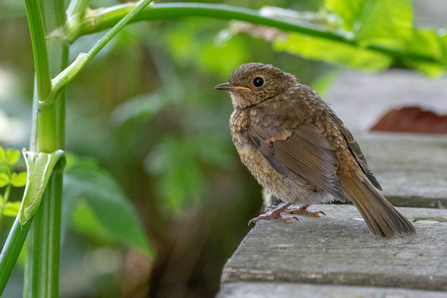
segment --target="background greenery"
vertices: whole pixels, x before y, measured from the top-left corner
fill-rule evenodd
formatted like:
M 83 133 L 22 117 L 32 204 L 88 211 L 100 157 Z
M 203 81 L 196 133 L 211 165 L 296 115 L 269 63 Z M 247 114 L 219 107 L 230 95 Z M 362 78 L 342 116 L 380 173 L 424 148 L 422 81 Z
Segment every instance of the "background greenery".
M 221 269 L 248 231 L 247 220 L 257 215 L 262 204 L 260 187 L 241 164 L 231 141 L 228 122 L 232 109 L 228 94 L 215 91 L 213 87 L 228 80 L 232 70 L 244 63 L 257 61 L 274 65 L 295 75 L 300 81 L 323 93 L 338 71 L 346 66 L 371 71 L 383 70 L 389 67 L 410 67 L 432 76 L 442 74 L 447 60 L 447 39 L 437 31 L 414 31 L 410 1 L 389 1 L 387 5 L 367 8 L 374 1 L 295 1 L 289 0 L 230 1 L 202 1 L 209 3 L 224 3 L 258 10 L 267 5 L 299 11 L 314 11 L 314 14 L 301 14 L 299 18 L 346 35 L 355 34 L 357 43 L 364 47 L 316 38 L 311 39 L 296 33 L 288 35 L 240 23 L 207 18 L 188 18 L 140 22 L 127 26 L 86 67 L 67 87 L 66 149 L 69 153 L 64 179 L 60 297 L 212 297 L 218 291 Z M 0 5 L 0 146 L 17 149 L 28 147 L 31 122 L 32 90 L 34 75 L 33 58 L 28 27 L 23 2 L 3 0 Z M 81 52 L 87 52 L 106 32 L 80 37 L 70 48 L 70 62 Z M 5 291 L 5 297 L 19 297 L 22 290 L 22 268 L 18 265 Z M 0 243 L 4 243 L 12 221 L 12 217 L 1 217 Z M 91 2 L 91 8 L 116 6 L 116 1 L 100 0 Z M 20 201 L 23 189 L 12 187 L 10 201 Z M 16 172 L 25 171 L 24 163 L 22 159 L 14 168 Z M 269 10 L 284 16 L 288 11 Z M 149 245 L 141 236 L 147 234 Z M 312 60 L 323 60 L 331 63 L 316 62 Z

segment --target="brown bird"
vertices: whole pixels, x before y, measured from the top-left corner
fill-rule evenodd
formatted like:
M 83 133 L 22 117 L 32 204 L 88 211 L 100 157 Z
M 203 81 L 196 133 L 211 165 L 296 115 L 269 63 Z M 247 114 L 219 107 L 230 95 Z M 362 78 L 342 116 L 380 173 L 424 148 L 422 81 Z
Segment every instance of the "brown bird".
M 391 205 L 379 191 L 382 188 L 368 167 L 366 160 L 353 136 L 329 106 L 310 88 L 297 82 L 295 77 L 273 66 L 260 63 L 247 63 L 234 70 L 228 83 L 217 85 L 216 89 L 229 91 L 234 109 L 230 119 L 230 126 L 233 140 L 242 161 L 261 185 L 273 195 L 287 203 L 251 221 L 256 222 L 263 219 L 282 218 L 281 212 L 298 213 L 318 217 L 319 212 L 306 211 L 308 205 L 323 202 L 329 202 L 335 199 L 343 202 L 347 199 L 351 200 L 363 217 L 371 232 L 378 237 L 391 237 L 396 233 L 415 233 L 413 225 Z M 300 208 L 294 210 L 292 204 L 303 204 Z

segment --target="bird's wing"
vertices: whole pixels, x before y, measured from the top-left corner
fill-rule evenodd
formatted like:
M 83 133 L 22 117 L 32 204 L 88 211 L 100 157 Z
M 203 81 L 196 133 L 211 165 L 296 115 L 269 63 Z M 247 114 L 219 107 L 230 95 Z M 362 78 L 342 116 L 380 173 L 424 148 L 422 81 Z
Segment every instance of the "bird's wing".
M 377 189 L 382 190 L 381 186 L 375 177 L 372 172 L 368 167 L 366 159 L 359 146 L 350 132 L 344 125 L 344 124 L 336 115 L 332 115 L 332 117 L 342 133 L 347 144 L 352 154 L 355 158 L 358 164 L 362 170 L 369 180 Z
M 328 192 L 340 200 L 345 201 L 346 197 L 340 185 L 336 173 L 338 165 L 338 161 L 333 148 L 329 141 L 318 131 L 317 127 L 311 124 L 300 125 L 296 128 L 287 129 L 281 126 L 269 126 L 263 125 L 259 122 L 253 121 L 248 130 L 249 137 L 254 146 L 256 146 L 275 170 L 285 176 L 290 171 L 303 178 L 312 184 Z

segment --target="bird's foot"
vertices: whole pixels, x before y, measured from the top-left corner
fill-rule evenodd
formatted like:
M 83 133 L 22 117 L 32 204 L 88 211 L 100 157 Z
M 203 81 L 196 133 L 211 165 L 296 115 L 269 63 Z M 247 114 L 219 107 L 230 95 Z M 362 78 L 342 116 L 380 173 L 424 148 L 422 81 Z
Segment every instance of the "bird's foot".
M 275 208 L 266 213 L 254 218 L 249 221 L 248 226 L 252 223 L 256 223 L 262 220 L 278 219 L 279 220 L 290 223 L 293 219 L 297 218 L 289 215 L 302 215 L 312 217 L 319 217 L 320 213 L 324 215 L 326 214 L 322 211 L 310 211 L 306 209 L 310 206 L 309 205 L 295 206 L 290 203 L 287 203 L 279 207 L 274 206 L 270 206 Z
M 326 214 L 322 211 L 310 211 L 306 209 L 310 206 L 308 205 L 294 206 L 292 205 L 282 212 L 284 212 L 290 214 L 302 215 L 312 217 L 319 217 L 320 215 L 320 213 L 324 215 Z
M 248 226 L 252 223 L 256 223 L 262 220 L 278 219 L 285 222 L 291 222 L 293 218 L 293 217 L 283 215 L 282 212 L 286 212 L 287 213 L 286 211 L 289 206 L 291 206 L 291 203 L 287 203 L 283 205 L 278 207 L 274 206 L 270 206 L 274 208 L 270 211 L 266 213 L 254 218 L 249 221 Z

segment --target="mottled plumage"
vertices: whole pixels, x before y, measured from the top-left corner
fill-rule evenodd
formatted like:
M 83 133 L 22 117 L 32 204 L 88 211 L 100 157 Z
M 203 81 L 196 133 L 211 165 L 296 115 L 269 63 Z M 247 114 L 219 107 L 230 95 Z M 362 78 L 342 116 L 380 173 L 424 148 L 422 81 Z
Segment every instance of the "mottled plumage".
M 230 91 L 234 110 L 231 116 L 230 125 L 233 140 L 242 161 L 262 186 L 268 189 L 271 193 L 285 202 L 306 205 L 330 201 L 334 198 L 341 201 L 350 199 L 359 210 L 372 233 L 380 237 L 390 237 L 397 233 L 414 231 L 412 224 L 393 207 L 379 192 L 380 185 L 368 167 L 366 160 L 354 138 L 334 112 L 313 90 L 306 86 L 298 83 L 295 77 L 272 66 L 259 63 L 249 63 L 241 66 L 233 72 L 228 83 L 217 85 L 216 89 Z

